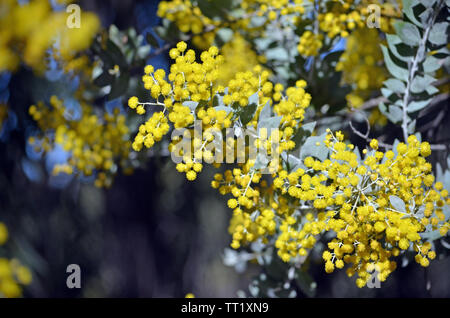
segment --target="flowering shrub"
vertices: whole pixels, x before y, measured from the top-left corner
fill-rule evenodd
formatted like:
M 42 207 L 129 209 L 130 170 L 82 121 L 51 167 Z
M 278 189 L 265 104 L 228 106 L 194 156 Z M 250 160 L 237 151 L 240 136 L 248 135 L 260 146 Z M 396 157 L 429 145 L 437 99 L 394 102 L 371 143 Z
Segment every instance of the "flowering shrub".
M 440 128 L 448 110 L 437 110 L 437 106 L 448 101 L 449 50 L 445 40 L 448 34 L 448 1 L 386 1 L 381 4 L 363 0 L 328 1 L 246 0 L 239 1 L 193 0 L 160 1 L 157 14 L 163 19 L 154 34 L 166 43 L 162 46 L 151 32 L 145 39 L 134 30 L 120 31 L 112 26 L 92 40 L 99 27 L 98 18 L 89 12 L 80 17 L 87 24 L 74 34 L 63 27 L 64 13 L 53 11 L 47 0 L 36 0 L 22 6 L 10 0 L 0 5 L 0 27 L 37 14 L 38 21 L 55 21 L 50 26 L 44 22 L 39 36 L 29 33 L 35 24 L 23 24 L 15 31 L 8 29 L 0 42 L 0 70 L 16 71 L 24 65 L 40 72 L 48 67 L 45 56 L 50 52 L 70 83 L 76 78 L 76 89 L 55 89 L 28 108 L 28 113 L 37 129 L 26 138 L 35 151 L 47 155 L 59 149 L 68 155 L 66 160 L 51 167 L 51 175 L 74 175 L 99 187 L 109 187 L 118 173 L 130 173 L 146 164 L 148 157 L 168 152 L 175 161 L 173 167 L 193 182 L 204 169 L 214 170 L 211 186 L 223 196 L 230 211 L 230 248 L 246 253 L 269 274 L 278 260 L 283 262 L 278 268 L 300 284 L 304 294 L 314 295 L 314 287 L 298 278 L 307 275 L 307 260 L 320 258 L 327 274 L 343 268 L 361 289 L 375 279 L 383 283 L 403 259 L 412 258 L 424 268 L 441 253 L 440 246 L 450 228 L 450 163 L 448 138 Z M 26 285 L 30 280 L 26 268 L 11 261 L 4 271 L 0 260 L 0 291 L 6 296 L 19 296 L 17 281 Z M 259 276 L 250 290 L 252 296 L 295 296 L 298 290 L 281 280 L 269 283 Z M 167 52 L 170 65 L 166 70 L 146 60 Z M 104 107 L 105 101 L 128 105 L 111 109 Z M 10 108 L 0 105 L 0 124 Z M 67 106 L 75 100 L 78 116 Z M 9 273 L 5 278 L 9 283 L 2 283 L 2 271 Z

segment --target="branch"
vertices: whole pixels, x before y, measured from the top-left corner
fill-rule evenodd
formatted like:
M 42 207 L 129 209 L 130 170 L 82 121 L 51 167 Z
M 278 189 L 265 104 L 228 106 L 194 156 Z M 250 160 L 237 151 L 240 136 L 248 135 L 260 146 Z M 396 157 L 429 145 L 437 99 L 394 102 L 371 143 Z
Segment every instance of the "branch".
M 410 90 L 412 82 L 415 76 L 418 69 L 418 65 L 424 54 L 427 40 L 432 27 L 441 9 L 442 4 L 444 0 L 441 0 L 439 4 L 436 7 L 432 18 L 430 22 L 427 26 L 424 33 L 414 58 L 412 64 L 408 63 L 409 67 L 409 73 L 405 93 L 402 104 L 403 108 L 403 119 L 402 126 L 404 141 L 406 142 L 408 135 L 408 122 L 407 107 L 410 97 Z

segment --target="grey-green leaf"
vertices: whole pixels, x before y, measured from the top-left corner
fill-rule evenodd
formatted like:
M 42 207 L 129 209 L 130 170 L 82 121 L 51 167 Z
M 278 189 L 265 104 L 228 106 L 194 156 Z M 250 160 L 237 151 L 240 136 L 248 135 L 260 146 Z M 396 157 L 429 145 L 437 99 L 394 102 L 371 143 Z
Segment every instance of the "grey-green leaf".
M 272 117 L 260 119 L 258 123 L 258 129 L 265 128 L 269 131 L 271 129 L 278 128 L 280 124 L 282 116 L 276 116 L 276 117 Z
M 327 133 L 325 133 L 319 136 L 312 136 L 306 139 L 305 143 L 302 146 L 300 150 L 300 158 L 303 159 L 309 156 L 315 157 L 316 158 L 322 161 L 326 159 L 328 156 L 329 152 L 328 148 L 324 145 L 324 140 Z M 319 145 L 316 144 L 319 143 Z
M 383 45 L 381 45 L 381 48 L 384 56 L 384 60 L 386 64 L 386 66 L 390 73 L 395 77 L 404 81 L 408 80 L 408 70 L 396 65 L 390 56 L 388 49 Z
M 428 40 L 432 43 L 436 45 L 443 45 L 447 43 L 447 35 L 446 31 L 448 26 L 448 22 L 439 22 L 441 23 L 436 23 L 432 28 L 430 32 Z
M 390 107 L 389 105 L 389 111 L 387 114 L 388 119 L 394 123 L 400 122 L 401 121 L 403 116 L 403 112 L 401 108 L 400 107 L 395 105 L 391 105 Z
M 402 1 L 403 7 L 403 11 L 408 18 L 415 24 L 420 27 L 423 27 L 421 23 L 416 19 L 413 9 L 418 3 L 419 5 L 419 1 L 415 0 L 404 0 Z
M 394 195 L 390 195 L 389 198 L 391 204 L 394 208 L 396 210 L 400 212 L 406 213 L 406 206 L 404 201 L 400 198 Z
M 388 89 L 393 91 L 397 93 L 404 93 L 404 92 L 406 88 L 405 83 L 400 80 L 392 78 L 385 81 L 384 84 Z
M 422 109 L 428 105 L 430 103 L 431 99 L 426 99 L 428 100 L 420 101 L 413 101 L 408 104 L 407 109 L 408 112 L 411 113 L 418 111 Z
M 416 76 L 413 80 L 411 84 L 411 92 L 418 94 L 421 93 L 427 89 L 436 79 L 431 76 L 427 75 L 423 76 Z
M 428 56 L 425 60 L 423 64 L 424 72 L 426 73 L 430 73 L 435 71 L 439 69 L 441 66 L 440 60 L 436 58 L 433 56 Z
M 417 27 L 414 25 L 410 23 L 402 21 L 398 21 L 394 23 L 394 27 L 396 31 L 396 32 L 402 41 L 406 44 L 412 46 L 417 46 L 420 42 L 421 38 L 420 33 Z

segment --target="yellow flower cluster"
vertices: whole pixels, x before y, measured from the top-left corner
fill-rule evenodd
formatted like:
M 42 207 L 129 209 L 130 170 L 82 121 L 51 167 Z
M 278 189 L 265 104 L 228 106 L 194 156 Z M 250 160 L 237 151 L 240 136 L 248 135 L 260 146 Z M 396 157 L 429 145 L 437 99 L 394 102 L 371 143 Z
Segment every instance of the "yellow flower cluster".
M 20 297 L 22 294 L 22 286 L 31 284 L 32 279 L 32 275 L 29 269 L 21 264 L 18 260 L 14 259 L 10 260 L 6 258 L 0 257 L 0 297 L 13 298 Z M 5 244 L 8 239 L 8 231 L 5 225 L 0 222 L 0 246 Z
M 49 0 L 31 0 L 23 4 L 19 4 L 17 0 L 5 0 L 0 2 L 0 72 L 5 71 L 15 71 L 22 61 L 37 71 L 41 71 L 45 70 L 45 61 L 46 51 L 58 41 L 58 54 L 65 62 L 74 57 L 76 53 L 88 48 L 94 35 L 100 27 L 100 22 L 96 15 L 85 11 L 81 13 L 81 28 L 68 28 L 66 24 L 69 15 L 64 11 L 60 12 L 53 12 Z
M 266 16 L 271 20 L 275 20 L 277 17 L 282 16 L 299 14 L 303 14 L 305 11 L 303 0 L 296 0 L 292 1 L 286 0 L 244 0 L 240 3 L 240 7 L 249 15 Z
M 131 97 L 128 102 L 130 108 L 135 109 L 137 113 L 142 115 L 146 113 L 145 107 L 149 106 L 162 107 L 164 111 L 155 113 L 146 123 L 141 125 L 138 133 L 133 144 L 134 149 L 139 152 L 145 145 L 148 149 L 165 134 L 169 131 L 168 121 L 173 123 L 175 128 L 191 128 L 195 120 L 201 120 L 204 133 L 210 128 L 220 130 L 231 127 L 238 118 L 222 109 L 217 111 L 214 107 L 214 98 L 220 97 L 224 105 L 232 108 L 243 109 L 248 106 L 250 97 L 257 93 L 258 103 L 256 113 L 246 126 L 256 128 L 258 121 L 259 114 L 266 103 L 272 104 L 275 115 L 281 116 L 280 123 L 281 133 L 280 150 L 286 150 L 295 148 L 295 142 L 291 139 L 299 128 L 304 116 L 304 109 L 310 104 L 311 96 L 305 92 L 306 82 L 301 80 L 297 82 L 295 87 L 290 87 L 285 90 L 282 84 L 273 85 L 268 79 L 270 73 L 259 66 L 254 67 L 253 71 L 239 72 L 225 85 L 220 85 L 221 81 L 219 76 L 223 61 L 223 57 L 219 55 L 217 47 L 212 47 L 200 54 L 201 63 L 196 62 L 194 50 L 188 50 L 185 42 L 179 42 L 176 48 L 170 50 L 169 54 L 175 62 L 171 65 L 167 80 L 165 72 L 160 69 L 155 71 L 152 65 L 147 65 L 143 79 L 144 87 L 149 90 L 151 95 L 155 102 L 140 102 L 137 97 Z M 209 162 L 214 158 L 214 153 L 206 149 L 211 141 L 212 135 L 203 140 L 204 135 L 199 138 L 194 135 L 192 146 L 196 149 L 191 157 L 187 158 L 187 154 L 177 154 L 183 157 L 184 163 L 177 164 L 177 170 L 186 173 L 188 180 L 194 180 L 203 167 L 200 162 L 202 158 Z M 236 145 L 235 140 L 227 140 L 226 147 L 232 147 Z M 174 140 L 168 150 L 172 151 L 179 140 Z M 265 147 L 270 149 L 270 143 L 266 139 Z M 261 144 L 261 139 L 255 141 Z M 191 103 L 191 107 L 187 103 Z
M 329 38 L 333 38 L 339 35 L 342 37 L 347 37 L 354 30 L 361 28 L 365 28 L 367 22 L 374 23 L 375 12 L 370 10 L 369 5 L 374 4 L 379 7 L 380 11 L 379 24 L 380 29 L 384 32 L 391 32 L 393 28 L 392 23 L 395 18 L 401 17 L 401 3 L 399 8 L 396 4 L 387 2 L 381 3 L 375 2 L 368 0 L 361 1 L 347 0 L 342 1 L 331 1 L 331 7 L 324 11 L 319 13 L 318 16 L 319 26 L 322 31 L 326 33 Z
M 321 161 L 308 157 L 303 160 L 304 167 L 291 172 L 281 160 L 276 164 L 272 182 L 264 179 L 258 170 L 253 169 L 255 162 L 248 159 L 223 173 L 217 173 L 210 185 L 224 195 L 231 195 L 227 204 L 233 213 L 229 228 L 232 238 L 231 247 L 236 248 L 257 240 L 267 243 L 273 241 L 281 259 L 287 262 L 298 256 L 306 256 L 311 248 L 315 246 L 319 233 L 332 232 L 336 234 L 324 254 L 326 273 L 346 266 L 349 277 L 358 273 L 357 286 L 364 287 L 374 270 L 383 282 L 395 268 L 396 264 L 393 258 L 409 248 L 417 251 L 416 261 L 425 267 L 436 256 L 430 245 L 420 237 L 425 231 L 438 230 L 444 236 L 450 227 L 443 212 L 443 206 L 450 203 L 448 192 L 432 175 L 431 166 L 425 159 L 431 152 L 429 143 L 419 142 L 415 136 L 410 136 L 406 144 L 401 142 L 394 151 L 379 152 L 377 139 L 370 142 L 371 151 L 364 150 L 365 159 L 359 159 L 353 145 L 344 143 L 343 133 L 329 133 L 324 141 L 331 154 L 328 159 Z M 304 80 L 297 81 L 295 86 L 286 88 L 280 84 L 273 84 L 268 79 L 269 73 L 256 66 L 253 71 L 239 72 L 224 85 L 218 84 L 222 59 L 215 46 L 200 54 L 201 63 L 196 62 L 195 53 L 182 41 L 169 54 L 174 61 L 168 76 L 161 70 L 155 70 L 150 65 L 146 67 L 143 81 L 155 102 L 141 102 L 134 96 L 127 103 L 140 114 L 144 114 L 147 106 L 163 107 L 163 111 L 157 112 L 142 126 L 135 140 L 137 150 L 154 143 L 145 144 L 146 135 L 157 141 L 153 131 L 164 125 L 162 136 L 169 131 L 168 121 L 178 128 L 187 128 L 185 134 L 192 137 L 194 120 L 202 120 L 203 136 L 192 139 L 193 155 L 180 153 L 184 161 L 177 164 L 177 170 L 186 174 L 187 180 L 194 180 L 203 169 L 202 158 L 208 163 L 215 154 L 204 147 L 213 139 L 205 131 L 209 128 L 223 129 L 238 124 L 239 112 L 249 107 L 249 99 L 258 94 L 257 110 L 244 128 L 256 128 L 263 107 L 268 104 L 275 116 L 280 116 L 279 152 L 293 149 L 296 145 L 293 139 L 303 123 L 305 108 L 309 106 L 312 97 L 304 90 L 307 84 Z M 262 128 L 254 145 L 269 148 L 270 141 Z M 223 153 L 230 147 L 236 152 L 237 141 L 234 137 L 226 140 Z M 229 115 L 224 109 L 215 110 L 215 97 L 232 110 Z M 179 141 L 181 136 L 169 145 L 170 152 Z
M 247 41 L 238 33 L 234 33 L 232 40 L 225 44 L 221 49 L 221 54 L 224 58 L 224 62 L 219 69 L 219 75 L 218 82 L 223 85 L 226 85 L 229 81 L 235 77 L 236 73 L 241 72 L 245 72 L 253 70 L 257 66 L 264 62 L 265 60 L 263 56 L 258 56 Z
M 281 16 L 289 16 L 293 19 L 297 19 L 299 14 L 303 14 L 305 11 L 303 0 L 296 0 L 292 1 L 286 0 L 244 0 L 239 3 L 240 9 L 243 13 L 243 17 L 238 19 L 231 16 L 226 17 L 223 21 L 209 18 L 202 13 L 197 1 L 193 0 L 173 0 L 169 1 L 160 1 L 157 13 L 159 17 L 164 18 L 176 24 L 182 33 L 193 33 L 192 41 L 195 46 L 200 49 L 205 49 L 212 45 L 217 31 L 219 27 L 227 27 L 233 30 L 248 30 L 250 36 L 255 36 L 255 29 L 262 30 L 267 23 Z M 258 16 L 266 16 L 269 18 L 262 24 L 257 27 L 251 26 L 251 18 Z
M 318 15 L 319 26 L 321 30 L 325 32 L 329 38 L 333 38 L 339 35 L 342 37 L 347 37 L 351 31 L 357 28 L 361 28 L 365 26 L 365 21 L 358 10 L 351 10 L 350 7 L 349 2 L 354 2 L 352 1 L 342 3 L 338 2 L 333 2 L 334 6 L 332 7 L 331 11 L 324 13 Z
M 343 143 L 343 134 L 337 131 L 336 135 L 329 133 L 324 142 L 331 152 L 330 159 L 321 161 L 308 157 L 303 161 L 308 170 L 300 169 L 289 174 L 282 170 L 274 181 L 274 185 L 292 198 L 297 199 L 299 207 L 303 203 L 310 203 L 318 212 L 316 216 L 309 212 L 304 218 L 292 218 L 290 222 L 286 221 L 280 228 L 282 232 L 277 238 L 276 247 L 281 258 L 286 261 L 298 255 L 303 255 L 314 245 L 317 235 L 327 231 L 333 231 L 336 236 L 328 245 L 328 249 L 323 254 L 326 272 L 331 273 L 336 268 L 342 268 L 347 264 L 347 276 L 358 274 L 357 285 L 362 288 L 371 277 L 371 273 L 375 270 L 380 281 L 384 281 L 397 266 L 393 258 L 405 250 L 412 248 L 417 252 L 416 261 L 426 267 L 435 256 L 430 243 L 424 242 L 420 235 L 426 230 L 439 230 L 441 235 L 445 235 L 449 228 L 442 206 L 450 203 L 449 191 L 443 189 L 442 183 L 436 182 L 431 170 L 431 165 L 424 159 L 431 154 L 430 145 L 426 142 L 420 143 L 415 136 L 409 136 L 407 144 L 401 143 L 396 147 L 397 155 L 394 151 L 378 152 L 378 140 L 372 140 L 370 144 L 372 150 L 363 152 L 366 156 L 360 165 L 353 145 Z
M 55 174 L 62 172 L 69 174 L 76 173 L 88 176 L 97 172 L 95 184 L 100 187 L 111 185 L 113 173 L 120 165 L 127 173 L 129 169 L 129 163 L 128 159 L 131 146 L 131 143 L 128 139 L 129 130 L 125 122 L 125 116 L 119 113 L 119 108 L 111 114 L 104 112 L 103 116 L 97 115 L 92 106 L 82 102 L 82 114 L 80 119 L 71 120 L 62 101 L 54 95 L 50 100 L 50 108 L 42 103 L 29 107 L 29 113 L 43 132 L 42 140 L 38 141 L 32 136 L 29 141 L 36 146 L 37 150 L 51 151 L 57 144 L 70 153 L 67 164 L 56 165 L 53 172 Z
M 319 51 L 323 44 L 323 35 L 321 34 L 314 34 L 313 32 L 309 31 L 305 31 L 300 38 L 299 43 L 297 47 L 298 51 L 301 55 L 305 57 L 312 56 L 316 56 L 319 52 Z
M 161 1 L 158 6 L 157 15 L 170 21 L 176 24 L 180 31 L 186 33 L 192 32 L 194 34 L 193 41 L 197 47 L 203 49 L 209 47 L 214 40 L 215 32 L 211 31 L 206 31 L 206 26 L 217 26 L 218 23 L 203 15 L 199 7 L 190 0 L 173 0 L 169 1 Z
M 348 37 L 345 51 L 341 56 L 339 61 L 336 65 L 336 71 L 343 71 L 342 81 L 347 84 L 353 85 L 354 89 L 351 93 L 347 95 L 347 99 L 350 105 L 356 108 L 360 106 L 373 90 L 381 88 L 387 76 L 386 72 L 380 65 L 384 59 L 379 44 L 380 38 L 376 29 L 363 28 L 355 31 Z

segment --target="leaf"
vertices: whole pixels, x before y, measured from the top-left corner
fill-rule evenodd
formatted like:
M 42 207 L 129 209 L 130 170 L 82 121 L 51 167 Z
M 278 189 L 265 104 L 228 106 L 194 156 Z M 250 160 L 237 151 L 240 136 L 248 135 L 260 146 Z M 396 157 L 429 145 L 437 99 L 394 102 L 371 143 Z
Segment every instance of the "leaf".
M 406 88 L 405 84 L 400 80 L 392 78 L 385 81 L 384 84 L 388 89 L 394 91 L 392 92 L 400 93 L 404 93 Z
M 267 102 L 261 111 L 259 115 L 259 119 L 267 118 L 271 116 L 271 110 L 270 101 L 267 101 Z
M 259 96 L 258 92 L 255 92 L 255 93 L 251 95 L 248 99 L 248 104 L 254 104 L 259 105 Z
M 384 60 L 387 68 L 391 74 L 395 77 L 404 81 L 407 81 L 409 75 L 408 70 L 396 65 L 390 56 L 388 49 L 383 45 L 381 45 L 381 48 L 384 56 Z
M 266 58 L 270 60 L 285 61 L 287 61 L 289 57 L 287 52 L 286 49 L 285 49 L 281 47 L 275 47 L 277 48 L 270 49 L 265 52 Z
M 383 88 L 385 87 L 381 88 L 381 92 L 383 96 L 387 99 L 391 98 L 390 97 L 394 92 L 391 90 L 387 88 Z
M 268 158 L 263 154 L 259 152 L 256 158 L 255 162 L 252 168 L 255 170 L 258 170 L 266 168 L 269 162 Z
M 129 81 L 130 77 L 128 73 L 124 72 L 119 76 L 119 77 L 115 79 L 111 86 L 111 91 L 109 95 L 108 96 L 108 100 L 112 100 L 117 98 L 123 95 L 128 91 Z
M 403 116 L 403 112 L 401 108 L 400 107 L 395 105 L 391 105 L 390 107 L 389 105 L 389 112 L 386 114 L 388 118 L 391 122 L 396 123 L 402 121 Z
M 411 46 L 416 46 L 420 43 L 421 39 L 420 33 L 416 26 L 410 23 L 402 21 L 397 21 L 393 24 L 397 34 L 403 42 L 404 43 Z
M 322 161 L 326 159 L 327 158 L 329 153 L 329 149 L 324 145 L 324 140 L 327 133 L 325 133 L 319 136 L 312 136 L 307 138 L 305 142 L 300 149 L 300 158 L 303 159 L 309 156 L 315 157 L 316 158 Z M 319 143 L 319 145 L 316 144 Z
M 426 90 L 427 94 L 429 95 L 433 95 L 439 92 L 439 89 L 438 89 L 434 86 L 431 85 L 427 87 Z
M 255 113 L 257 108 L 257 104 L 255 103 L 251 104 L 250 104 L 244 107 L 243 108 L 239 116 L 241 121 L 244 126 L 248 124 L 254 116 Z
M 189 107 L 192 111 L 196 112 L 195 111 L 199 103 L 198 102 L 190 101 L 186 101 L 181 104 L 184 106 L 186 106 Z
M 446 29 L 447 31 L 448 23 L 446 22 L 439 22 L 441 23 L 436 23 L 432 28 L 429 35 L 428 41 L 436 45 L 443 45 L 447 43 L 447 34 Z
M 233 33 L 234 34 L 232 30 L 228 28 L 222 28 L 218 30 L 216 34 L 216 40 L 219 40 L 221 46 L 226 43 L 230 41 L 233 37 Z
M 223 105 L 220 105 L 213 108 L 217 111 L 219 111 L 223 110 L 227 112 L 227 115 L 231 113 L 234 110 L 231 107 Z
M 120 49 L 114 42 L 109 39 L 107 41 L 106 48 L 107 54 L 110 56 L 113 63 L 121 68 L 127 67 L 126 66 L 125 57 Z
M 296 146 L 295 146 L 294 150 L 297 149 L 305 142 L 306 138 L 310 137 L 315 128 L 316 124 L 316 122 L 311 122 L 303 125 L 299 128 L 291 139 L 295 142 Z
M 388 45 L 390 51 L 395 57 L 404 62 L 409 62 L 412 58 L 415 52 L 414 52 L 413 48 L 402 43 L 402 40 L 396 35 L 390 34 L 386 34 L 386 37 Z
M 197 4 L 203 14 L 207 17 L 211 19 L 220 18 L 226 18 L 226 12 L 230 9 L 232 4 L 232 0 L 197 0 Z
M 406 206 L 403 200 L 400 198 L 394 195 L 390 195 L 389 198 L 391 204 L 394 208 L 396 210 L 400 212 L 406 213 Z
M 428 25 L 430 21 L 431 15 L 432 17 L 433 10 L 432 8 L 428 8 L 420 14 L 419 17 L 423 25 Z
M 427 75 L 423 76 L 415 76 L 411 84 L 410 91 L 417 94 L 421 93 L 427 89 L 436 79 L 431 76 Z
M 266 23 L 267 19 L 266 17 L 262 16 L 252 16 L 252 19 L 251 17 L 249 27 L 252 28 L 257 28 L 262 26 Z
M 436 58 L 433 56 L 428 56 L 425 60 L 423 64 L 424 72 L 426 73 L 430 73 L 435 71 L 439 69 L 441 66 L 440 60 Z
M 411 21 L 412 22 L 418 26 L 423 28 L 422 24 L 416 19 L 413 9 L 418 3 L 419 5 L 419 1 L 415 0 L 404 0 L 402 1 L 403 7 L 403 11 L 404 13 Z
M 272 117 L 260 119 L 258 123 L 258 130 L 262 128 L 266 128 L 268 132 L 272 129 L 278 128 L 280 124 L 282 116 L 275 116 L 277 117 Z
M 433 99 L 426 99 L 428 100 L 420 101 L 413 101 L 408 104 L 407 108 L 407 112 L 410 113 L 416 112 L 422 109 L 428 105 L 431 101 Z
M 422 233 L 420 233 L 421 238 L 428 241 L 433 241 L 438 239 L 442 237 L 439 230 L 435 230 L 433 231 L 429 231 Z
M 158 48 L 160 48 L 160 46 L 155 36 L 152 35 L 151 32 L 147 32 L 146 36 L 146 40 L 148 44 L 149 44 L 153 47 Z
M 113 76 L 107 72 L 104 72 L 96 78 L 94 79 L 94 83 L 96 86 L 103 87 L 110 85 L 113 81 L 114 80 L 114 76 Z
M 415 130 L 416 126 L 416 119 L 415 119 L 407 125 L 407 130 L 409 134 L 413 134 Z

